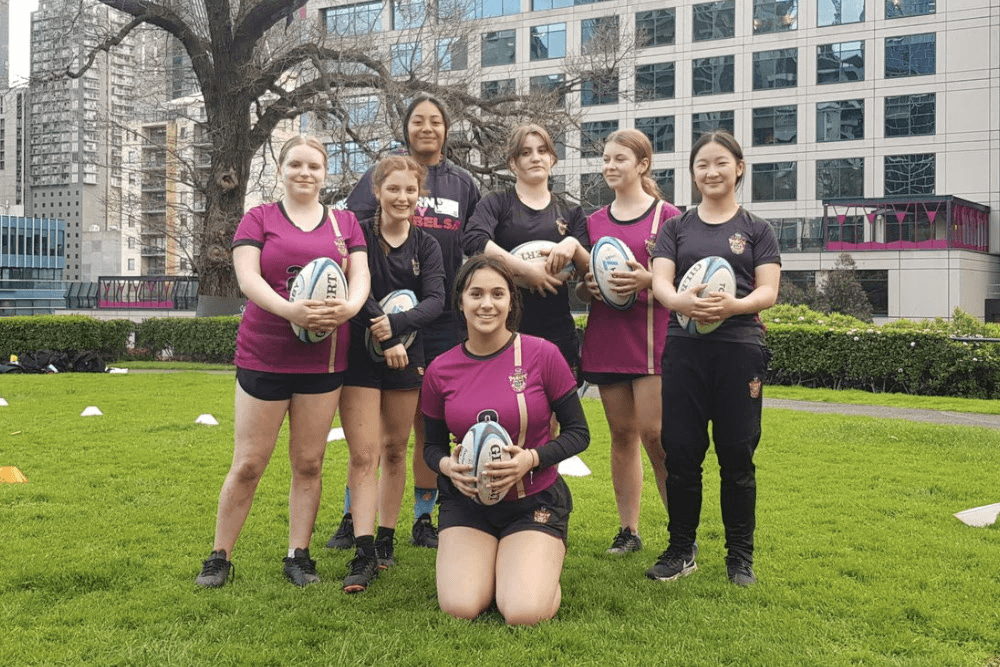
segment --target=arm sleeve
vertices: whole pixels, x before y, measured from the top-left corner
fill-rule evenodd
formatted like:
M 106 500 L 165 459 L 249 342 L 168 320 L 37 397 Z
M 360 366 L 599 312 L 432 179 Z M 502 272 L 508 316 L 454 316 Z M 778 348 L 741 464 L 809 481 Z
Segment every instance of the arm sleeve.
M 424 460 L 428 467 L 436 473 L 440 474 L 439 464 L 442 458 L 450 456 L 451 450 L 449 443 L 449 432 L 446 422 L 442 419 L 436 419 L 424 415 L 424 425 L 425 441 L 423 453 Z
M 418 259 L 420 266 L 421 290 L 420 300 L 416 307 L 408 311 L 388 315 L 394 337 L 400 337 L 412 331 L 424 328 L 435 320 L 443 312 L 445 304 L 444 269 L 442 253 L 438 243 L 430 234 L 420 233 L 418 239 Z
M 359 220 L 370 219 L 374 216 L 377 205 L 372 187 L 372 168 L 365 173 L 352 190 L 345 201 L 346 208 L 350 211 L 354 213 Z
M 587 224 L 587 218 L 580 206 L 573 206 L 568 212 L 570 227 L 570 234 L 576 238 L 584 248 L 589 251 L 592 245 Z
M 679 218 L 672 218 L 664 223 L 658 232 L 652 256 L 652 258 L 663 258 L 673 260 L 676 264 L 676 235 L 675 237 L 676 223 Z
M 554 465 L 583 451 L 588 447 L 590 440 L 589 429 L 579 396 L 574 389 L 550 405 L 560 426 L 560 434 L 553 440 L 537 448 L 539 459 L 539 468 Z
M 502 198 L 496 194 L 490 194 L 481 200 L 475 207 L 475 211 L 466 223 L 463 235 L 463 252 L 469 257 L 483 252 L 488 242 L 496 238 L 495 232 L 501 217 L 501 205 Z
M 754 216 L 752 218 L 757 229 L 756 239 L 753 246 L 754 264 L 755 268 L 764 264 L 774 263 L 781 265 L 780 253 L 775 233 L 773 228 L 769 222 L 761 218 Z
M 249 210 L 242 218 L 234 234 L 232 245 L 233 248 L 243 245 L 251 245 L 259 248 L 263 248 L 264 242 L 264 233 L 263 216 L 259 207 Z

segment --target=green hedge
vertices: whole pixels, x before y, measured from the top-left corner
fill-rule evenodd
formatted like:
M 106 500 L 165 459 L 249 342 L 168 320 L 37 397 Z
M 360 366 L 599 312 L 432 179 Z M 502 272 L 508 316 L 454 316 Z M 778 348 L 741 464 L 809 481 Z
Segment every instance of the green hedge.
M 100 320 L 85 316 L 40 316 L 27 316 L 0 317 L 0 360 L 9 359 L 10 355 L 43 350 L 65 351 L 70 350 L 93 350 L 106 359 L 114 359 L 123 356 L 129 347 L 129 339 L 135 325 L 129 320 Z
M 136 330 L 134 355 L 153 359 L 165 350 L 173 360 L 221 363 L 232 363 L 235 354 L 236 336 L 240 321 L 240 316 L 222 316 L 218 317 L 188 318 L 153 318 L 143 321 Z

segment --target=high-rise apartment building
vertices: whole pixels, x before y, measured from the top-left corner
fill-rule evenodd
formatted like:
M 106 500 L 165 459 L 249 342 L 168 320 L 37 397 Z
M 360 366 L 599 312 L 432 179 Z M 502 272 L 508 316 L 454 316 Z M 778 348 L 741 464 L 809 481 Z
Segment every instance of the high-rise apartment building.
M 592 208 L 610 201 L 601 173 L 601 139 L 614 129 L 635 127 L 649 135 L 655 150 L 653 173 L 667 197 L 682 207 L 696 202 L 688 167 L 688 151 L 699 134 L 721 126 L 733 132 L 744 148 L 747 166 L 740 202 L 773 223 L 782 246 L 785 274 L 804 284 L 823 279 L 841 252 L 851 252 L 880 318 L 949 317 L 956 306 L 979 317 L 991 317 L 989 301 L 1000 307 L 1000 9 L 995 2 L 916 0 L 731 0 L 662 2 L 657 0 L 374 0 L 366 2 L 310 0 L 307 19 L 332 36 L 359 37 L 403 78 L 413 69 L 442 82 L 464 77 L 470 90 L 486 96 L 512 90 L 529 94 L 578 73 L 587 53 L 617 42 L 617 57 L 607 71 L 594 70 L 566 101 L 581 117 L 578 126 L 563 128 L 566 154 L 554 171 L 568 193 Z M 364 155 L 346 144 L 331 147 L 332 169 L 365 169 Z M 378 97 L 358 96 L 365 106 Z
M 96 281 L 100 275 L 119 275 L 125 272 L 121 209 L 108 204 L 122 200 L 121 155 L 125 128 L 133 110 L 134 68 L 131 41 L 127 39 L 109 53 L 99 52 L 92 66 L 78 78 L 54 77 L 46 81 L 44 77 L 81 66 L 103 33 L 121 19 L 108 6 L 89 0 L 83 3 L 66 0 L 40 0 L 38 10 L 32 13 L 31 62 L 32 89 L 29 128 L 29 151 L 28 180 L 31 192 L 25 208 L 28 215 L 59 218 L 66 221 L 65 267 L 64 278 L 71 281 Z
M 14 88 L 0 89 L 0 213 L 7 215 L 23 215 L 25 208 L 26 184 L 27 129 L 29 90 L 28 86 L 18 86 Z

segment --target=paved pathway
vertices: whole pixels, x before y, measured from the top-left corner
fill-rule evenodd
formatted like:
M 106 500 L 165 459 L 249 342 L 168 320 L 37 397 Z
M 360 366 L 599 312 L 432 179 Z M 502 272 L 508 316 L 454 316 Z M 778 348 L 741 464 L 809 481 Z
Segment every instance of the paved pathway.
M 780 399 L 764 398 L 764 408 L 790 409 L 818 413 L 826 413 L 873 417 L 887 419 L 899 419 L 940 424 L 983 427 L 1000 430 L 1000 415 L 969 413 L 863 405 L 828 403 Z

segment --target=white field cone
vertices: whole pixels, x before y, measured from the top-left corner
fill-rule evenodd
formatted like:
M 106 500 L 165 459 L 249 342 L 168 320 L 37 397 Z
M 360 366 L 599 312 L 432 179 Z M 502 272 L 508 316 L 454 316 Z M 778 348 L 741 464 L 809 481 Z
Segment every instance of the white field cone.
M 95 406 L 88 406 L 83 411 L 80 416 L 99 416 L 103 414 L 99 408 Z
M 332 442 L 345 439 L 345 437 L 343 429 L 339 427 L 330 430 L 327 438 L 327 442 Z
M 560 462 L 558 468 L 559 473 L 563 475 L 581 477 L 590 475 L 591 471 L 587 465 L 577 456 L 573 456 Z
M 954 516 L 967 525 L 975 527 L 985 527 L 994 524 L 1000 515 L 1000 503 L 996 503 L 990 505 L 969 509 L 956 513 Z
M 203 424 L 208 425 L 217 425 L 220 423 L 210 414 L 205 413 L 200 415 L 196 418 L 195 423 Z

